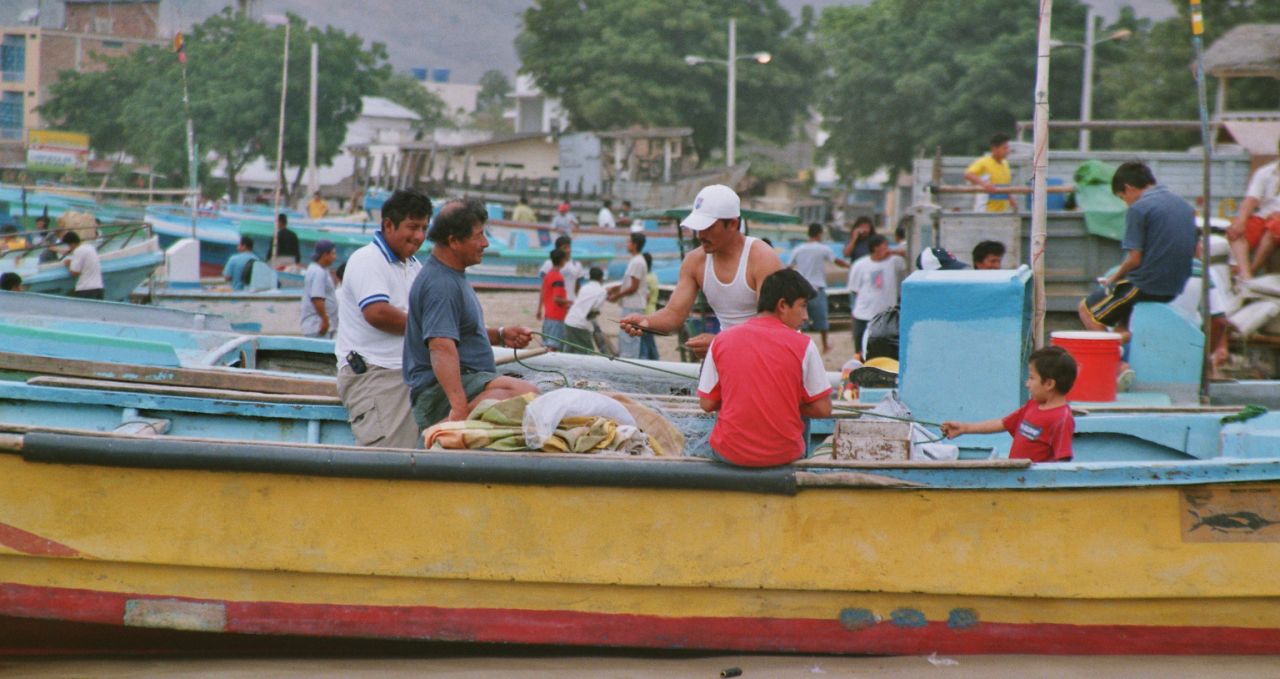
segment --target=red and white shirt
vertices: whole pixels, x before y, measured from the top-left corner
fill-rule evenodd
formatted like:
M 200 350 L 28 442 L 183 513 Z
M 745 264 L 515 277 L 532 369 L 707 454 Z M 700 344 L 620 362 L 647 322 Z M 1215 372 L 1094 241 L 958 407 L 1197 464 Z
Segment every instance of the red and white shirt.
M 1072 460 L 1072 439 L 1074 431 L 1074 421 L 1069 404 L 1044 410 L 1033 400 L 1029 400 L 1024 406 L 1005 417 L 1002 422 L 1003 426 L 1013 437 L 1013 443 L 1009 455 L 1009 459 L 1029 459 L 1036 462 L 1067 461 Z
M 785 464 L 802 457 L 806 450 L 800 406 L 829 396 L 832 389 L 817 348 L 809 337 L 787 326 L 773 316 L 756 316 L 739 325 L 724 331 L 715 337 L 702 368 L 698 389 L 699 396 L 722 402 L 709 444 L 716 453 L 731 463 L 743 466 L 761 467 Z

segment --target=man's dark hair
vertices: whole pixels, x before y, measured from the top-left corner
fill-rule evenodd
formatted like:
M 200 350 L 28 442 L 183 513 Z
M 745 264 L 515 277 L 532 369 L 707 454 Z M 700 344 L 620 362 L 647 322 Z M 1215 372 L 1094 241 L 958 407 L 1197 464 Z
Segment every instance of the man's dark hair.
M 14 272 L 6 272 L 0 275 L 0 290 L 9 291 L 16 291 L 22 284 L 22 279 L 20 275 Z
M 888 243 L 888 239 L 884 236 L 880 234 L 874 234 L 868 239 L 867 243 L 869 251 L 873 251 L 879 247 L 882 244 Z
M 572 245 L 572 237 L 565 235 L 557 237 L 554 243 L 554 247 L 557 249 L 562 249 L 566 247 Z
M 554 267 L 559 267 L 563 265 L 567 258 L 566 252 L 559 248 L 550 250 L 549 259 Z
M 779 301 L 784 301 L 788 305 L 794 305 L 798 299 L 803 298 L 807 300 L 812 299 L 818 294 L 811 284 L 798 272 L 793 269 L 785 268 L 777 271 L 765 278 L 761 285 L 757 305 L 757 312 L 775 311 Z
M 632 204 L 630 200 L 622 200 L 622 205 L 627 208 L 631 208 Z
M 488 213 L 482 201 L 475 198 L 451 200 L 441 208 L 440 213 L 436 216 L 427 237 L 438 245 L 448 245 L 450 238 L 464 240 L 470 237 L 474 226 L 478 224 L 483 224 L 487 221 Z
M 611 200 L 606 199 L 602 201 L 602 206 L 605 208 L 611 208 Z
M 249 250 L 253 250 L 254 243 L 252 237 L 248 235 L 242 235 L 240 239 L 240 245 L 243 246 Z
M 529 200 L 527 194 L 521 194 L 518 201 L 521 204 L 528 204 Z
M 992 135 L 989 142 L 989 147 L 994 148 L 1002 145 L 1012 140 L 1009 134 L 1002 132 L 997 132 Z
M 604 278 L 604 271 L 599 267 L 591 267 L 589 271 L 589 279 L 593 281 L 603 282 Z
M 808 236 L 811 238 L 817 237 L 823 235 L 824 227 L 821 223 L 813 222 L 808 227 Z
M 1118 168 L 1113 176 L 1111 184 L 1112 193 L 1117 195 L 1122 194 L 1126 185 L 1138 189 L 1143 189 L 1156 183 L 1156 180 L 1150 168 L 1140 161 L 1130 161 L 1123 164 Z
M 645 252 L 641 253 L 646 263 L 646 268 L 652 272 L 653 263 L 652 254 Z
M 630 241 L 636 246 L 637 252 L 642 252 L 646 244 L 647 240 L 645 234 L 638 232 L 632 232 L 630 235 Z
M 277 226 L 287 226 L 288 220 L 287 214 L 283 213 L 278 213 L 276 220 Z
M 1033 365 L 1042 380 L 1053 379 L 1055 384 L 1054 389 L 1059 393 L 1064 395 L 1068 393 L 1074 384 L 1077 376 L 1077 366 L 1073 357 L 1063 347 L 1053 346 L 1047 346 L 1033 352 L 1028 359 L 1029 364 Z
M 773 242 L 767 237 L 761 237 L 760 240 L 770 247 L 773 247 Z
M 77 245 L 81 243 L 81 239 L 77 232 L 73 230 L 65 232 L 61 240 L 61 244 L 72 245 Z
M 1003 257 L 1006 252 L 1005 246 L 1001 242 L 987 240 L 979 243 L 975 246 L 972 252 L 973 262 L 975 266 L 989 256 L 996 255 Z
M 51 222 L 50 218 L 42 215 L 36 218 L 35 223 L 38 230 L 46 230 Z
M 5 234 L 15 234 L 19 232 L 17 225 L 10 223 L 0 226 L 0 233 Z
M 336 277 L 339 283 L 343 281 L 348 260 L 344 260 L 334 271 Z
M 384 221 L 389 219 L 394 226 L 399 226 L 407 217 L 418 218 L 426 218 L 432 215 L 432 204 L 430 198 L 422 192 L 414 189 L 402 189 L 394 192 L 384 204 L 381 210 L 381 214 Z
M 861 216 L 856 218 L 853 224 L 853 228 L 857 228 L 859 226 L 864 223 L 871 227 L 871 230 L 874 234 L 875 226 L 874 221 L 870 217 L 866 216 Z

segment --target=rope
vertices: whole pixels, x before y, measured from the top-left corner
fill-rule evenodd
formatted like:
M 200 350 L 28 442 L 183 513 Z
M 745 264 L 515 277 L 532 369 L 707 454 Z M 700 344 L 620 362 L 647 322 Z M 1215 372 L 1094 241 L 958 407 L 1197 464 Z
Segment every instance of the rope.
M 693 381 L 697 381 L 696 377 L 662 368 L 612 356 L 608 354 L 597 351 L 593 348 L 583 346 L 566 340 L 561 338 L 552 337 L 541 332 L 530 330 L 531 334 L 539 336 L 545 339 L 549 338 L 564 345 L 578 349 L 586 353 L 606 358 L 610 360 L 663 373 L 684 379 Z
M 569 387 L 571 383 L 567 375 L 560 370 L 536 368 L 527 364 L 521 360 L 518 349 L 513 348 L 513 359 L 515 363 L 531 371 L 537 372 L 552 373 L 559 375 L 564 381 L 564 387 Z

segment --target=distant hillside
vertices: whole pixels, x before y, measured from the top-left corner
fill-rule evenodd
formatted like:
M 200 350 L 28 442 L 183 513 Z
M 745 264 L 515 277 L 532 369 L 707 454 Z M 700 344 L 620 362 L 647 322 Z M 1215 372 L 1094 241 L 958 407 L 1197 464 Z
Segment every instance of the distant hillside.
M 533 3 L 529 0 L 365 0 L 358 2 L 343 0 L 254 0 L 262 14 L 293 12 L 318 25 L 331 25 L 386 44 L 393 64 L 402 71 L 415 67 L 450 68 L 454 82 L 476 82 L 485 70 L 496 68 L 513 77 L 519 65 L 513 43 L 520 28 L 520 14 Z M 162 26 L 188 26 L 234 3 L 230 0 L 162 0 Z M 1114 16 L 1120 7 L 1131 4 L 1141 16 L 1162 19 L 1176 14 L 1171 0 L 1094 0 L 1093 5 L 1106 16 Z M 44 6 L 48 19 L 60 23 L 61 3 L 56 0 L 0 0 L 0 25 L 13 24 L 24 10 Z M 868 0 L 779 0 L 797 15 L 802 6 L 811 5 L 817 8 L 847 4 L 867 4 Z

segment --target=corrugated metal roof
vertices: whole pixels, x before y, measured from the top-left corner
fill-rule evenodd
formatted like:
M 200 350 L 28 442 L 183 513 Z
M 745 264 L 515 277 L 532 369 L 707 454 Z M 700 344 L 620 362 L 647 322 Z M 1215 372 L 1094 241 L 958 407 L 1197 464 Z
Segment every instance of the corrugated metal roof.
M 1243 24 L 1234 28 L 1213 43 L 1204 54 L 1205 68 L 1210 75 L 1221 77 L 1271 77 L 1280 78 L 1280 24 Z
M 421 117 L 414 112 L 384 97 L 368 96 L 361 96 L 362 115 L 374 117 L 404 119 L 409 120 L 417 120 Z

